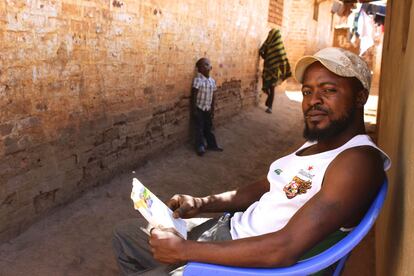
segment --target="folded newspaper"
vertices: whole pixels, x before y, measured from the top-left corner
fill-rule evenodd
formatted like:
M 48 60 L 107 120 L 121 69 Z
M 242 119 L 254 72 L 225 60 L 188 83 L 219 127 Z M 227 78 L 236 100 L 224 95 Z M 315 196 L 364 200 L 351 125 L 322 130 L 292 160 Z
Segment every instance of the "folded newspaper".
M 170 209 L 148 189 L 137 179 L 135 177 L 133 180 L 133 186 L 131 194 L 131 198 L 134 203 L 134 208 L 139 211 L 142 215 L 149 223 L 153 227 L 174 228 L 185 240 L 187 237 L 186 223 L 183 219 L 177 218 L 179 219 L 174 218 L 172 210 Z

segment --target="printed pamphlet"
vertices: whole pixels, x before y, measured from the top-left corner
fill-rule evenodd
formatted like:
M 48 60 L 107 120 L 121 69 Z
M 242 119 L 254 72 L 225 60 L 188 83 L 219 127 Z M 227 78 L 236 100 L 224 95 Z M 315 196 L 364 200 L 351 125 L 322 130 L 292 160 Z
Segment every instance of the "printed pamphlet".
M 149 223 L 153 227 L 174 228 L 185 240 L 187 237 L 186 222 L 180 218 L 177 219 L 173 217 L 173 213 L 171 209 L 170 209 L 136 178 L 133 178 L 133 186 L 131 194 L 131 198 L 134 203 L 134 208 L 139 211 L 142 215 Z

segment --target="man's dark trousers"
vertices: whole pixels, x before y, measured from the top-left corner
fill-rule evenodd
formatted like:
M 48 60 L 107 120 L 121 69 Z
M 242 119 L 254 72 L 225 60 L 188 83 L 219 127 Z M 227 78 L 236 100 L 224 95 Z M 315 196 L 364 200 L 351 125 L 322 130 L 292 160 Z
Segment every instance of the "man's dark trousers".
M 271 109 L 272 109 L 273 101 L 274 99 L 275 87 L 271 87 L 271 88 L 267 90 L 267 94 L 268 96 L 266 100 L 265 105 L 266 106 Z

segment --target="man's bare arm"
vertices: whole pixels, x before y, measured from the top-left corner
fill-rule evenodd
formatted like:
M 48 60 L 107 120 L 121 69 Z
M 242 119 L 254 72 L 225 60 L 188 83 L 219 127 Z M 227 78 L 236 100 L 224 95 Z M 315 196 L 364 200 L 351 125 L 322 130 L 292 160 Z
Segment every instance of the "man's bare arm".
M 187 218 L 192 217 L 202 212 L 232 212 L 246 210 L 251 204 L 260 199 L 260 197 L 270 189 L 269 182 L 265 179 L 232 191 L 230 191 L 219 194 L 202 197 L 194 197 L 186 195 L 174 195 L 167 204 L 174 212 L 174 216 L 177 217 Z
M 289 265 L 296 262 L 300 257 L 328 235 L 342 227 L 347 227 L 356 225 L 368 208 L 377 193 L 384 178 L 383 166 L 377 150 L 369 147 L 360 147 L 347 150 L 340 154 L 331 164 L 327 170 L 321 190 L 299 210 L 282 230 L 264 235 L 232 241 L 222 242 L 213 242 L 177 241 L 175 259 L 169 259 L 175 254 L 159 254 L 156 249 L 153 255 L 160 260 L 166 262 L 179 260 L 184 261 L 196 261 L 238 266 L 272 267 Z M 157 238 L 151 239 L 152 245 L 155 241 L 155 248 L 159 246 Z M 256 253 L 260 247 L 260 254 Z M 160 233 L 156 231 L 155 236 Z
M 268 180 L 264 179 L 243 187 L 236 190 L 215 195 L 211 195 L 206 197 L 201 198 L 203 203 L 201 208 L 202 212 L 229 212 L 244 211 L 252 204 L 256 201 L 258 201 L 263 194 L 269 191 L 270 187 Z

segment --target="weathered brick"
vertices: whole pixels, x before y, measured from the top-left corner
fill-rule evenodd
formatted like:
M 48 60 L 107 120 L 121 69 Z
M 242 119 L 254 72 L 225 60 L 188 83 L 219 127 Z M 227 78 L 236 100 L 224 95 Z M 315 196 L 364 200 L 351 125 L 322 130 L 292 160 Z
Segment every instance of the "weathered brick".
M 73 170 L 76 168 L 79 161 L 78 160 L 78 156 L 75 154 L 74 154 L 69 157 L 64 159 L 58 160 L 56 166 L 60 172 L 72 171 Z
M 5 194 L 0 203 L 0 207 L 3 208 L 5 208 L 5 206 L 11 206 L 16 205 L 17 199 L 17 192 L 15 191 L 12 192 L 8 194 Z
M 81 17 L 82 7 L 78 6 L 79 5 L 63 2 L 62 5 L 62 15 L 70 18 L 75 17 Z
M 105 142 L 112 141 L 119 138 L 119 128 L 117 127 L 113 127 L 115 128 L 111 128 L 104 131 L 103 136 L 103 141 Z
M 0 135 L 3 136 L 10 134 L 13 129 L 14 126 L 11 124 L 4 124 L 0 125 Z
M 0 209 L 0 240 L 11 235 L 9 229 L 20 231 L 51 208 L 72 198 L 88 187 L 96 185 L 132 164 L 138 164 L 156 152 L 188 138 L 191 81 L 195 74 L 195 61 L 203 56 L 208 56 L 213 64 L 212 75 L 218 84 L 217 119 L 224 120 L 240 111 L 242 107 L 254 104 L 256 88 L 249 83 L 256 81 L 257 48 L 267 33 L 266 18 L 259 20 L 269 9 L 268 1 L 248 0 L 237 6 L 226 2 L 192 1 L 185 0 L 178 3 L 162 0 L 155 5 L 152 1 L 40 1 L 0 1 L 0 148 L 0 202 L 10 202 L 9 207 Z M 218 9 L 227 11 L 206 22 L 204 11 Z
M 319 10 L 320 14 L 325 16 L 319 16 L 318 21 L 313 20 L 313 16 L 314 0 L 284 0 L 283 4 L 284 10 L 283 20 L 282 37 L 284 44 L 291 66 L 293 66 L 300 57 L 306 54 L 312 54 L 323 47 L 331 46 L 333 34 L 331 30 L 327 31 L 318 31 L 323 26 L 330 26 L 331 22 L 330 9 L 332 5 L 332 0 L 324 1 L 319 4 Z M 333 16 L 334 21 L 338 19 Z
M 36 215 L 43 212 L 49 209 L 55 205 L 56 203 L 55 204 L 56 193 L 60 190 L 58 189 L 55 189 L 44 192 L 41 192 L 33 198 L 33 203 Z

